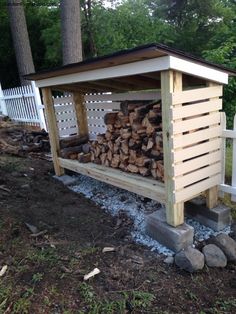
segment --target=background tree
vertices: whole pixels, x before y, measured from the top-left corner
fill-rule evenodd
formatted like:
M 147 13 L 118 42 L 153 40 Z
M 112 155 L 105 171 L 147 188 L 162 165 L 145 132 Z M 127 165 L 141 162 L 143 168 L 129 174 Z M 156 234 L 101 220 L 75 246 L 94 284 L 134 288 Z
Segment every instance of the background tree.
M 82 47 L 81 30 L 80 7 L 80 0 L 61 0 L 60 4 L 61 16 L 61 25 L 62 41 L 63 63 L 64 65 L 81 61 L 83 59 L 82 54 Z
M 23 75 L 31 73 L 35 71 L 31 50 L 29 39 L 24 11 L 23 5 L 21 0 L 8 0 L 7 3 L 10 20 L 11 32 L 13 40 L 14 47 L 19 75 L 20 79 L 22 85 L 28 84 L 28 81 L 24 80 Z

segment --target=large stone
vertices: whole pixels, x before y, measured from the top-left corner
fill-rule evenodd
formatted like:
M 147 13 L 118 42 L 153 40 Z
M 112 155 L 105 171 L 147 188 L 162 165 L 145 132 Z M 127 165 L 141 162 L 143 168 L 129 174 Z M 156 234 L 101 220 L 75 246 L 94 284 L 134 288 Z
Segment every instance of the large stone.
M 204 225 L 209 227 L 216 231 L 218 231 L 222 230 L 226 227 L 231 224 L 231 219 L 230 208 L 225 206 L 221 204 L 216 207 L 212 209 L 208 209 L 203 199 L 201 198 L 195 198 L 195 199 L 185 203 L 185 212 L 187 216 L 197 221 L 198 221 Z
M 220 248 L 224 253 L 226 256 L 228 261 L 231 262 L 236 262 L 236 241 L 235 241 L 230 237 L 227 235 L 223 233 L 222 233 L 218 235 L 217 236 L 210 239 L 209 242 L 214 244 Z
M 159 210 L 147 216 L 146 221 L 146 231 L 148 235 L 159 242 L 163 245 L 175 252 L 177 252 L 187 247 L 193 243 L 193 235 L 194 229 L 190 226 L 185 223 L 179 226 L 175 227 L 169 225 L 166 221 L 166 216 L 164 210 Z
M 192 273 L 202 269 L 204 266 L 204 255 L 198 250 L 191 247 L 188 247 L 188 248 L 181 251 L 175 255 L 175 262 L 177 266 L 184 270 Z
M 205 261 L 208 267 L 225 267 L 227 264 L 227 259 L 225 255 L 221 249 L 217 246 L 214 244 L 209 244 L 205 246 L 202 251 L 205 257 Z

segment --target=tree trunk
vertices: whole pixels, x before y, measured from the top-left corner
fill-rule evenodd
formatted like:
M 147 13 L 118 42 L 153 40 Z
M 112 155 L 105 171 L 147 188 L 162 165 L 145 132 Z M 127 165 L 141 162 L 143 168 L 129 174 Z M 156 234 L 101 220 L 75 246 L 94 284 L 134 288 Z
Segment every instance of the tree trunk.
M 30 83 L 26 80 L 24 80 L 23 75 L 35 72 L 31 49 L 29 39 L 23 5 L 21 0 L 7 0 L 8 11 L 9 13 L 11 30 L 13 41 L 16 58 L 18 69 L 20 80 L 22 85 L 26 85 Z
M 61 16 L 62 41 L 63 63 L 64 65 L 77 62 L 82 61 L 82 49 L 81 30 L 80 7 L 80 0 L 60 0 Z

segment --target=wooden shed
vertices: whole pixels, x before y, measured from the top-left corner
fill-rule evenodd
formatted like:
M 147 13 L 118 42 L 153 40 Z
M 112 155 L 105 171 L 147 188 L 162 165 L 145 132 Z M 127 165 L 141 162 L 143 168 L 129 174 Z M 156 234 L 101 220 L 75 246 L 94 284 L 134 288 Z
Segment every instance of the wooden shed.
M 235 75 L 235 71 L 226 68 L 203 60 L 161 44 L 150 44 L 104 56 L 46 71 L 31 74 L 25 77 L 35 82 L 42 92 L 45 108 L 55 171 L 58 176 L 64 175 L 64 168 L 80 173 L 160 202 L 165 204 L 167 223 L 173 226 L 181 225 L 184 221 L 184 203 L 189 200 L 201 194 L 205 193 L 208 209 L 216 206 L 218 199 L 217 185 L 221 183 L 221 163 L 222 155 L 221 136 L 222 132 L 221 117 L 223 85 L 228 83 L 228 75 Z M 75 133 L 82 135 L 95 135 L 104 131 L 105 126 L 102 120 L 106 111 L 119 110 L 120 102 L 126 100 L 153 100 L 161 98 L 162 122 L 164 157 L 164 182 L 160 182 L 151 178 L 125 172 L 121 170 L 91 163 L 80 163 L 76 160 L 71 160 L 60 157 L 60 136 L 66 136 Z M 54 91 L 70 92 L 71 96 L 60 99 L 60 105 L 57 109 L 58 99 L 52 96 Z M 73 123 L 68 130 L 66 121 L 69 111 L 73 113 Z

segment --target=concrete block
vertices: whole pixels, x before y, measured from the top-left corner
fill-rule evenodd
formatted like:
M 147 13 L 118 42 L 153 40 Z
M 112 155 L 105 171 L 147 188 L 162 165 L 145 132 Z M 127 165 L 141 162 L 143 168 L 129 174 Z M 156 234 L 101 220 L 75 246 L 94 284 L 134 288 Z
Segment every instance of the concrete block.
M 216 231 L 218 231 L 222 230 L 226 227 L 231 224 L 231 221 L 230 208 L 226 207 L 225 205 L 221 204 L 216 207 L 212 209 L 208 209 L 203 201 L 198 199 L 194 199 L 190 201 L 185 203 L 185 212 L 186 216 L 195 220 L 198 221 L 204 225 L 209 227 Z
M 57 176 L 55 175 L 54 174 L 53 178 L 61 182 L 65 185 L 67 186 L 70 185 L 74 184 L 77 180 L 77 179 L 68 175 Z
M 159 210 L 147 216 L 146 221 L 146 231 L 148 235 L 162 244 L 175 252 L 177 252 L 193 244 L 193 239 L 194 231 L 193 227 L 190 226 L 185 223 L 177 227 L 170 226 L 166 221 L 166 216 L 164 210 Z

